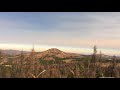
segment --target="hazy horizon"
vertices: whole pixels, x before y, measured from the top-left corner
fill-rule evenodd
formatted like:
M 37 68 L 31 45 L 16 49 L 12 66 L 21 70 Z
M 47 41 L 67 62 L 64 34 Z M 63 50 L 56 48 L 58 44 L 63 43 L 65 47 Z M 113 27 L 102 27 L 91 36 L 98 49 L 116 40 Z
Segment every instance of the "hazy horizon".
M 113 55 L 118 55 L 120 54 L 119 50 L 120 50 L 120 22 L 120 13 L 118 12 L 0 12 L 0 31 L 1 29 L 0 36 L 0 49 L 9 49 L 26 50 L 30 51 L 32 47 L 32 44 L 35 44 L 35 49 L 38 51 L 44 51 L 50 48 L 57 48 L 63 51 L 75 53 L 86 54 L 84 53 L 88 54 L 93 52 L 93 47 L 95 44 L 98 48 L 98 52 L 100 49 L 103 53 Z

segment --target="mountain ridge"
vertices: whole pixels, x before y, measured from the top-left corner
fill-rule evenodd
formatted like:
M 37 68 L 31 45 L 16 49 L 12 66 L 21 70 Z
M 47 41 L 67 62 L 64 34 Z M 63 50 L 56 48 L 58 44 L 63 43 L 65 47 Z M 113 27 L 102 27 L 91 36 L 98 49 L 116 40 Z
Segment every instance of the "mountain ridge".
M 21 54 L 21 51 L 19 50 L 7 49 L 9 50 L 0 50 L 3 54 L 13 55 L 17 55 Z M 23 53 L 29 53 L 27 51 L 23 51 Z
M 71 58 L 75 57 L 78 58 L 76 57 L 80 58 L 84 56 L 90 56 L 93 54 L 89 55 L 75 53 L 71 53 L 62 51 L 56 48 L 51 48 L 45 51 L 39 52 L 35 52 L 36 57 L 42 58 L 43 56 L 43 58 L 46 57 L 51 57 L 64 58 Z M 2 53 L 10 55 L 17 55 L 21 54 L 21 51 L 19 50 L 7 49 L 9 50 L 0 50 Z M 102 57 L 106 57 L 107 58 L 112 57 L 112 56 L 104 54 L 102 54 Z M 25 53 L 29 54 L 31 52 L 27 51 L 23 51 L 23 53 Z M 120 58 L 119 56 L 115 56 L 118 57 Z M 96 55 L 99 56 L 99 54 Z

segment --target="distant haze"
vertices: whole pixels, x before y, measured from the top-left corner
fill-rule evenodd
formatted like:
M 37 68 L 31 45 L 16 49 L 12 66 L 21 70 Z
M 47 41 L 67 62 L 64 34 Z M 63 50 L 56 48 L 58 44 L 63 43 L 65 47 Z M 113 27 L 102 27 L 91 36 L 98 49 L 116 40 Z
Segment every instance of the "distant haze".
M 35 44 L 35 47 L 36 51 L 44 51 L 50 48 L 57 48 L 63 51 L 77 53 L 85 53 L 87 54 L 92 53 L 92 49 L 95 44 L 98 48 L 98 52 L 100 49 L 104 53 L 114 55 L 112 54 L 119 55 L 120 53 L 120 13 L 118 12 L 63 12 L 14 12 L 0 12 L 0 48 L 3 49 L 10 49 L 25 50 L 30 51 L 32 48 L 32 44 Z

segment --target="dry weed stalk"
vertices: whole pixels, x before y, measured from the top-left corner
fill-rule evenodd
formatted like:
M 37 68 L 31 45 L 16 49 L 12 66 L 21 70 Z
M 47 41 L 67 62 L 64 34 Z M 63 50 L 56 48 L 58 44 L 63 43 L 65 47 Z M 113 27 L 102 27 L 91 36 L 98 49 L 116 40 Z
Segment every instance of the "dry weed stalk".
M 39 76 L 43 73 L 47 71 L 45 70 L 44 70 L 41 72 L 36 76 L 34 74 L 30 73 L 30 75 L 34 78 L 39 78 Z

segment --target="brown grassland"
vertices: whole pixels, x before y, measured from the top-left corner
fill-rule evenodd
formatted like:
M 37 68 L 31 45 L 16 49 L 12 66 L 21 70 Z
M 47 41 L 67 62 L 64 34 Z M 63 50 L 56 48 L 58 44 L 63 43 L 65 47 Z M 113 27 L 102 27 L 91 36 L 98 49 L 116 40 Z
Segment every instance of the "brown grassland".
M 3 61 L 4 55 L 3 58 L 0 58 L 0 78 L 101 78 L 108 77 L 119 78 L 120 76 L 120 64 L 114 55 L 111 61 L 104 61 L 102 60 L 101 51 L 99 55 L 100 56 L 96 56 L 97 50 L 96 46 L 94 46 L 94 53 L 89 58 L 87 57 L 83 59 L 74 61 L 70 60 L 66 61 L 62 60 L 56 60 L 52 61 L 52 60 L 49 61 L 40 59 L 36 57 L 35 58 L 35 53 L 37 53 L 33 51 L 32 50 L 30 54 L 26 56 L 26 55 L 21 52 L 21 54 L 17 57 L 11 57 L 7 58 L 7 62 L 6 62 L 2 64 Z M 0 57 L 2 57 L 2 54 L 0 52 Z

